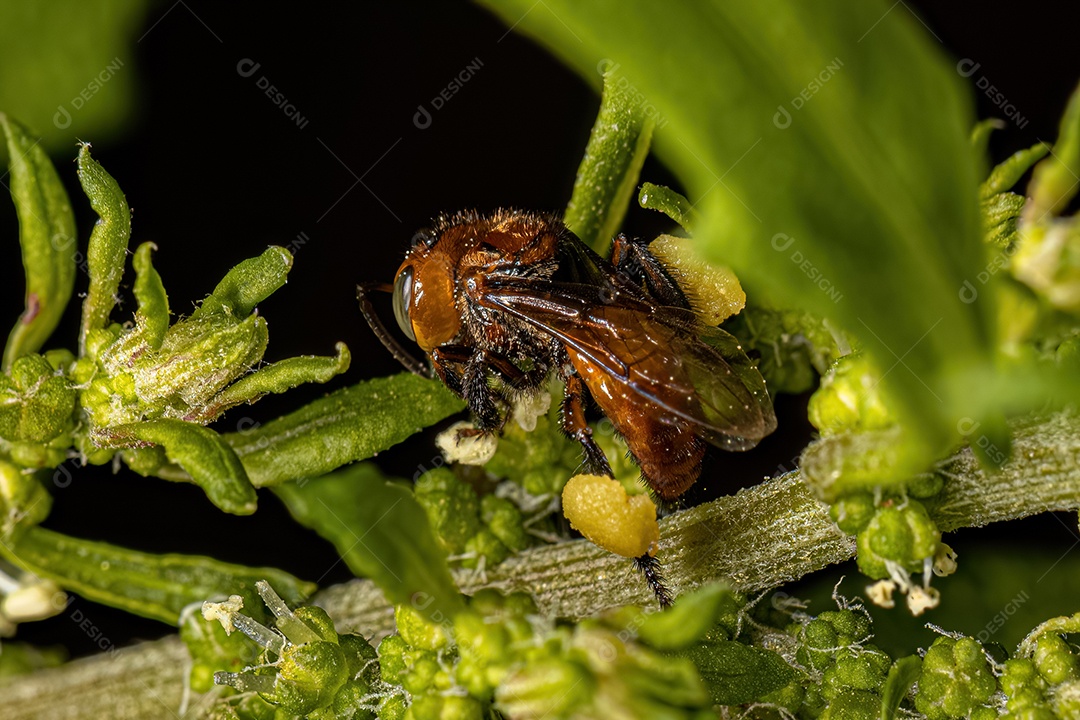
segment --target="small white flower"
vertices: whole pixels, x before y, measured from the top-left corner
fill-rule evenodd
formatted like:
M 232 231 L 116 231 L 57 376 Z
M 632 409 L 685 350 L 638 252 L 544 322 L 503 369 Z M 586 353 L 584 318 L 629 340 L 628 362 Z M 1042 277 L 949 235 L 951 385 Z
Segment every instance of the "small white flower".
M 459 431 L 466 430 L 475 430 L 474 426 L 468 422 L 463 421 L 454 424 L 436 437 L 436 444 L 442 452 L 448 462 L 456 462 L 468 465 L 483 465 L 491 459 L 497 449 L 498 439 L 494 433 L 481 433 L 473 435 L 464 435 Z

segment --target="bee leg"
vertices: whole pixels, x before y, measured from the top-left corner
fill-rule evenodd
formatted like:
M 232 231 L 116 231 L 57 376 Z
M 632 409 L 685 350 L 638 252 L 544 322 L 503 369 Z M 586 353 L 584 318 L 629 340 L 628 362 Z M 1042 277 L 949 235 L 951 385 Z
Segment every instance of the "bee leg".
M 651 296 L 663 305 L 691 309 L 691 305 L 685 294 L 667 267 L 649 250 L 647 241 L 629 237 L 621 233 L 613 241 L 611 260 L 617 271 L 643 287 Z
M 505 399 L 488 384 L 488 366 L 483 353 L 475 353 L 465 364 L 462 380 L 463 396 L 473 414 L 477 428 L 482 433 L 491 433 L 500 429 L 503 423 L 502 415 L 499 410 L 500 404 L 507 405 Z
M 670 591 L 666 584 L 662 574 L 660 561 L 654 556 L 646 554 L 634 559 L 634 566 L 643 576 L 662 609 L 669 607 L 673 604 L 673 599 Z
M 473 392 L 467 387 L 467 374 L 471 364 L 478 353 L 472 348 L 462 345 L 444 345 L 433 349 L 430 353 L 431 360 L 436 375 L 450 390 L 469 403 L 470 409 L 474 409 L 468 396 Z M 481 372 L 479 377 L 482 379 L 486 376 Z M 479 360 L 482 367 L 484 358 Z
M 584 418 L 584 398 L 587 391 L 581 378 L 576 374 L 570 374 L 566 379 L 566 387 L 562 410 L 562 425 L 565 433 L 580 443 L 584 450 L 586 467 L 593 473 L 614 477 L 605 455 L 593 439 L 591 431 Z M 661 608 L 671 607 L 673 601 L 672 594 L 666 585 L 660 567 L 659 559 L 651 555 L 645 554 L 633 560 L 634 566 L 642 575 Z
M 562 428 L 567 435 L 581 444 L 584 451 L 586 468 L 593 473 L 610 477 L 614 476 L 604 453 L 592 438 L 592 431 L 585 420 L 584 409 L 584 401 L 586 390 L 580 376 L 571 373 L 567 378 L 561 416 Z
M 527 392 L 537 390 L 550 373 L 550 367 L 546 364 L 540 364 L 528 371 L 524 371 L 516 365 L 507 357 L 493 353 L 486 353 L 485 360 L 491 370 L 497 374 L 512 390 Z

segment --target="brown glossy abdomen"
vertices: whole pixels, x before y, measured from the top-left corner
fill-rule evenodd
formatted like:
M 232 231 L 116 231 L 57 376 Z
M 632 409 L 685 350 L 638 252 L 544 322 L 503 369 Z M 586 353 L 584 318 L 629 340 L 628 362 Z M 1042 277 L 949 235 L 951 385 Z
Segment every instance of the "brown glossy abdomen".
M 631 454 L 641 469 L 644 480 L 660 499 L 671 501 L 680 497 L 699 477 L 706 446 L 689 425 L 670 416 L 625 385 L 620 383 L 598 369 L 586 358 L 572 351 L 569 354 L 572 363 L 601 409 L 625 440 Z

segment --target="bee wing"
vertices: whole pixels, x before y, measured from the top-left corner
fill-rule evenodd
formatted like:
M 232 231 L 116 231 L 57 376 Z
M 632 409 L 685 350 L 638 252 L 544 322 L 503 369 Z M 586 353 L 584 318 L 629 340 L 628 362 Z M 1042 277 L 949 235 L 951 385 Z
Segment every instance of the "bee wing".
M 742 450 L 749 449 L 776 429 L 776 418 L 764 379 L 734 336 L 717 327 L 699 327 L 694 339 L 699 342 L 683 356 L 706 415 L 714 421 L 705 427 L 706 438 L 720 447 Z M 730 378 L 721 378 L 717 370 L 716 358 L 730 370 L 749 396 L 739 396 L 747 402 L 741 409 L 732 405 L 729 390 Z M 733 410 L 740 423 L 728 420 L 729 426 L 735 429 L 735 433 L 716 428 L 716 419 L 726 418 Z
M 505 276 L 486 280 L 474 297 L 481 305 L 506 312 L 553 336 L 584 357 L 593 366 L 676 418 L 697 426 L 707 440 L 727 450 L 750 449 L 777 427 L 772 407 L 763 379 L 731 334 L 717 328 L 702 328 L 689 311 L 657 306 L 632 292 L 614 291 L 610 287 L 558 282 L 533 278 Z

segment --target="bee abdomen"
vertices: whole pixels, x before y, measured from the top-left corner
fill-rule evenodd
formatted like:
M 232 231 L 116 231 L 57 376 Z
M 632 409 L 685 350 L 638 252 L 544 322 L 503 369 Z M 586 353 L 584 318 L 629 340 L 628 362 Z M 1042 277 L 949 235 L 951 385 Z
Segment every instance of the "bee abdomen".
M 681 496 L 698 478 L 705 452 L 705 445 L 692 429 L 683 424 L 669 424 L 654 418 L 639 418 L 638 422 L 632 424 L 624 431 L 620 428 L 631 453 L 641 469 L 643 479 L 661 500 L 674 500 Z

